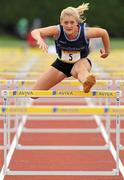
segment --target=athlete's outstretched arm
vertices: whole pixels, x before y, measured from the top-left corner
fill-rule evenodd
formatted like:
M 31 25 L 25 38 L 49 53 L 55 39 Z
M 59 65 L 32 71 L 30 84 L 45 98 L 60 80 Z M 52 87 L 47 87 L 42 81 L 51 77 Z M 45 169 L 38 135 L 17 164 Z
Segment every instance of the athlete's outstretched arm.
M 40 28 L 32 30 L 31 34 L 34 39 L 35 39 L 37 44 L 39 47 L 40 48 L 42 48 L 46 53 L 48 51 L 48 47 L 46 43 L 45 43 L 43 39 L 46 37 L 54 37 L 58 36 L 59 31 L 57 27 L 58 26 L 49 26 L 51 27 Z
M 104 29 L 100 28 L 96 28 L 92 27 L 94 28 L 90 27 L 92 28 L 88 27 L 90 28 L 86 28 L 86 35 L 87 39 L 94 38 L 102 38 L 103 47 L 104 48 L 100 49 L 101 57 L 104 58 L 105 58 L 109 55 L 110 43 L 108 32 Z

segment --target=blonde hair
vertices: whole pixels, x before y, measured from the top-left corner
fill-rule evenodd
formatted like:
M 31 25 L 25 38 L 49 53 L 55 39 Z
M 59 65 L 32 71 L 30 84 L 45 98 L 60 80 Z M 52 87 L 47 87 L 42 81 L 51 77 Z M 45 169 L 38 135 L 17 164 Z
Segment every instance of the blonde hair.
M 72 7 L 68 7 L 62 10 L 60 17 L 60 22 L 64 17 L 66 15 L 71 16 L 75 17 L 75 18 L 78 23 L 83 22 L 87 19 L 84 18 L 84 11 L 88 10 L 89 8 L 89 3 L 83 3 L 83 4 L 79 6 L 76 8 Z

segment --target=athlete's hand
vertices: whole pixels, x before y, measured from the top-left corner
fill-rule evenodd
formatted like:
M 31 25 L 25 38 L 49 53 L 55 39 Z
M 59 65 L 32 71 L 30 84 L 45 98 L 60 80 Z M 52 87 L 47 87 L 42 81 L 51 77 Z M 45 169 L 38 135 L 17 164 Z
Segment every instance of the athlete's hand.
M 101 58 L 105 58 L 110 54 L 103 49 L 100 49 L 101 57 Z
M 48 52 L 48 47 L 46 43 L 45 43 L 43 39 L 41 39 L 41 38 L 37 40 L 37 44 L 40 49 L 41 47 L 44 52 Z

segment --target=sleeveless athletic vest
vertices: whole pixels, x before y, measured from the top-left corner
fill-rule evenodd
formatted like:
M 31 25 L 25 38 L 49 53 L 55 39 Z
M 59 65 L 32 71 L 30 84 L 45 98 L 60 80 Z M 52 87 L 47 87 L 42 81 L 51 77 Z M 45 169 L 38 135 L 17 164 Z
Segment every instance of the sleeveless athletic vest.
M 59 59 L 67 62 L 73 63 L 81 59 L 82 58 L 84 58 L 88 56 L 89 52 L 89 42 L 90 41 L 86 40 L 85 33 L 85 25 L 84 23 L 80 23 L 79 26 L 79 32 L 77 38 L 73 39 L 74 40 L 69 40 L 65 33 L 62 25 L 59 25 L 60 29 L 60 34 L 58 38 L 58 39 L 55 40 L 56 51 L 58 55 Z

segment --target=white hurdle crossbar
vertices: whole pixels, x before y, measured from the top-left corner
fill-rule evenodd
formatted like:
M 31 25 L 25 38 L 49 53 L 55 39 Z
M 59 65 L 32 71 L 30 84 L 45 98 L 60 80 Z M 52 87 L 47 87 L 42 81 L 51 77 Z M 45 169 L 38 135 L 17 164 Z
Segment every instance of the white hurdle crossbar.
M 17 87 L 19 88 L 24 85 L 27 86 L 33 85 L 36 81 L 35 79 L 31 79 L 25 80 L 26 79 L 22 80 L 24 79 L 19 80 L 21 79 L 15 80 L 9 80 L 4 79 L 0 80 L 0 85 L 3 85 L 8 86 L 13 85 L 15 90 L 16 86 Z M 57 85 L 66 86 L 82 86 L 82 85 L 78 80 L 74 80 L 70 79 L 71 80 L 66 79 L 68 80 L 64 80 Z M 111 86 L 113 82 L 111 81 L 113 80 L 96 80 L 96 82 L 95 86 Z
M 71 80 L 73 79 L 70 80 L 66 79 L 68 80 L 64 80 L 57 85 L 64 86 L 82 86 L 82 84 L 77 80 Z M 34 84 L 36 81 L 37 80 L 14 80 L 13 83 L 15 85 L 18 87 L 23 86 L 21 85 L 26 85 L 26 86 Z M 112 85 L 112 80 L 96 80 L 96 82 L 95 86 L 107 86 L 107 87 Z

